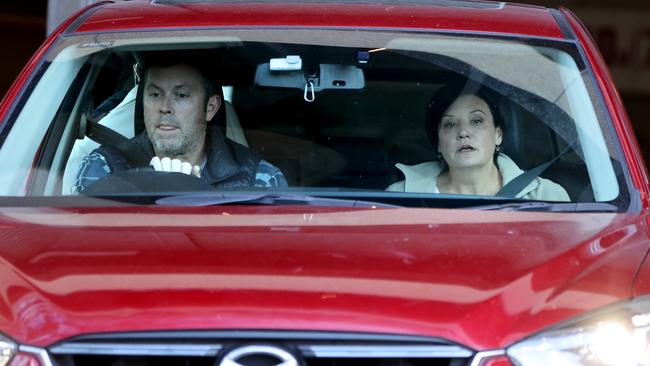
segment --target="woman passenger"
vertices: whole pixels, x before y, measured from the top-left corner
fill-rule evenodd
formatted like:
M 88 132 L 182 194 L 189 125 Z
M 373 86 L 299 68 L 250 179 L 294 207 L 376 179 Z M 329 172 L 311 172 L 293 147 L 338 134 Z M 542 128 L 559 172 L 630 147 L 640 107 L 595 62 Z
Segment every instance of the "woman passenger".
M 480 195 L 495 195 L 506 184 L 524 172 L 508 156 L 500 152 L 500 146 L 503 140 L 502 120 L 491 92 L 484 87 L 478 86 L 454 84 L 443 88 L 434 94 L 429 105 L 426 126 L 429 139 L 438 150 L 438 161 L 431 161 L 412 166 L 396 164 L 405 176 L 404 180 L 396 182 L 387 188 L 388 191 Z M 571 201 L 564 187 L 547 179 L 537 177 L 515 196 L 519 198 L 554 201 Z

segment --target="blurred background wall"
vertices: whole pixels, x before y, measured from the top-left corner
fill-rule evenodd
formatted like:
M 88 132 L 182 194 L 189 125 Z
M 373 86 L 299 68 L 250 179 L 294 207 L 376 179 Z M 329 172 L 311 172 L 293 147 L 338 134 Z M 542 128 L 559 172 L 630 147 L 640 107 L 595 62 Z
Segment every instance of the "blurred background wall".
M 46 33 L 46 16 L 47 0 L 36 0 L 32 1 L 0 1 L 0 49 L 3 50 L 0 59 L 0 95 L 4 95 L 7 90 L 22 68 L 37 48 L 44 40 Z
M 589 28 L 611 70 L 645 155 L 646 163 L 650 163 L 650 121 L 646 121 L 646 110 L 650 105 L 650 0 L 517 0 L 517 2 L 555 7 L 564 6 L 572 10 Z M 5 51 L 0 59 L 0 96 L 5 93 L 31 55 L 43 41 L 46 35 L 71 13 L 84 6 L 100 0 L 30 0 L 17 2 L 11 1 L 0 1 L 0 47 Z

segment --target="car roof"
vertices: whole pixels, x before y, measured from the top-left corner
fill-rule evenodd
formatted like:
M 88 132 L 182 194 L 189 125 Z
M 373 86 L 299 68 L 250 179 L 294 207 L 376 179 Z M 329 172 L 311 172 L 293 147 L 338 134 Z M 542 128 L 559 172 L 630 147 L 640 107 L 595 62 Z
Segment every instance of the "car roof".
M 544 7 L 486 1 L 448 0 L 366 1 L 344 0 L 340 1 L 320 0 L 287 1 L 253 0 L 210 1 L 206 0 L 136 0 L 124 2 L 109 3 L 98 6 L 66 33 L 96 33 L 146 29 L 171 29 L 225 27 L 316 27 L 424 30 L 514 35 L 549 38 L 565 38 L 550 10 Z

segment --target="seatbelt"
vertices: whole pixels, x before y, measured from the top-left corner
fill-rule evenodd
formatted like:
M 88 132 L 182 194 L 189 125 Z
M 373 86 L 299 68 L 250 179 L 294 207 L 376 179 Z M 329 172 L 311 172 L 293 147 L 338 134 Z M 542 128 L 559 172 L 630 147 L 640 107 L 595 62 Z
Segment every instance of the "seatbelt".
M 150 159 L 138 144 L 113 130 L 96 122 L 90 120 L 86 120 L 85 133 L 86 136 L 101 145 L 107 145 L 117 150 L 122 153 L 131 166 L 136 167 L 149 166 Z
M 518 194 L 536 178 L 540 175 L 550 166 L 560 158 L 568 153 L 574 145 L 571 143 L 559 154 L 552 159 L 533 168 L 526 171 L 513 179 L 501 188 L 496 194 L 496 196 L 510 197 L 514 197 Z

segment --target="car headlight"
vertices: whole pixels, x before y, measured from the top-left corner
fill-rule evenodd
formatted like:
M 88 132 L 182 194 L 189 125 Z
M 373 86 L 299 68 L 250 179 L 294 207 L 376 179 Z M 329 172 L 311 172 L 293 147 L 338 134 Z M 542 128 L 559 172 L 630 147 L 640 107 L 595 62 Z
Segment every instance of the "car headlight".
M 8 364 L 8 363 L 16 352 L 16 344 L 10 340 L 4 337 L 0 336 L 0 366 L 4 366 Z
M 544 365 L 573 366 L 641 366 L 650 365 L 650 296 L 598 311 L 574 320 L 567 324 L 541 333 L 508 348 L 507 353 L 517 366 L 540 366 Z

